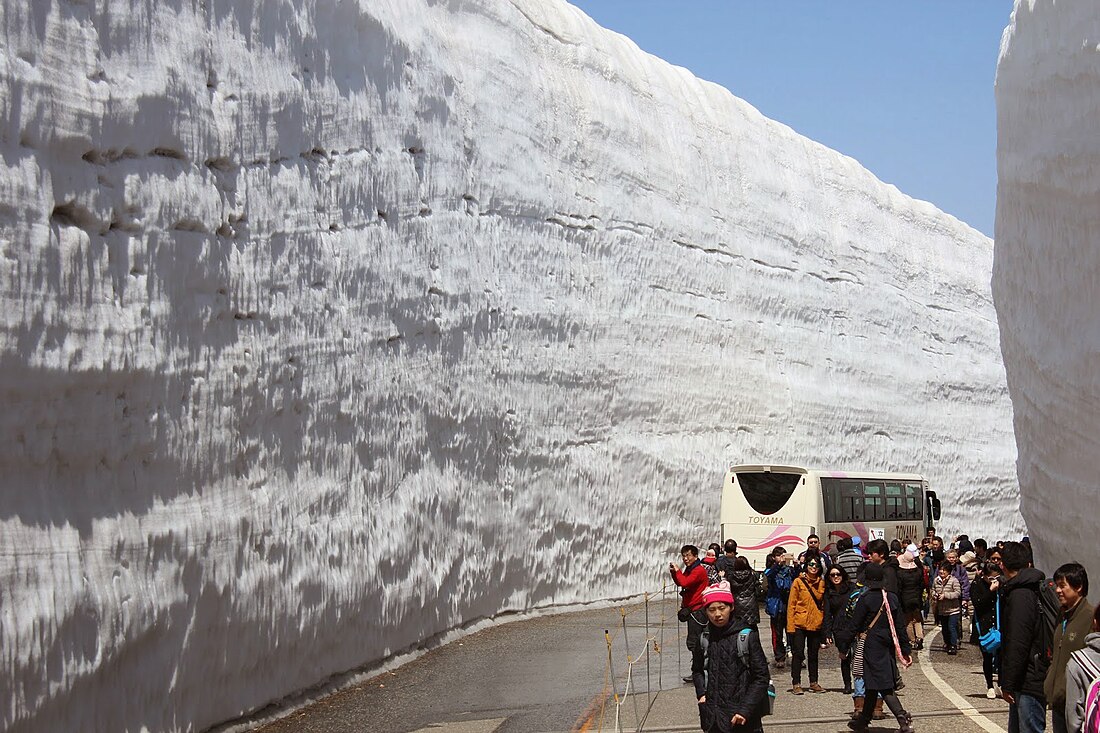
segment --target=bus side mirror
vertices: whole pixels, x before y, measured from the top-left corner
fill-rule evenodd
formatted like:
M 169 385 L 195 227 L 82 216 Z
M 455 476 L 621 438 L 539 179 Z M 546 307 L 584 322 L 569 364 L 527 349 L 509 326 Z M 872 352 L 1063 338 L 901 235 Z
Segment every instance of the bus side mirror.
M 935 521 L 939 521 L 941 513 L 941 501 L 937 498 L 933 498 L 931 501 L 931 508 L 932 516 Z

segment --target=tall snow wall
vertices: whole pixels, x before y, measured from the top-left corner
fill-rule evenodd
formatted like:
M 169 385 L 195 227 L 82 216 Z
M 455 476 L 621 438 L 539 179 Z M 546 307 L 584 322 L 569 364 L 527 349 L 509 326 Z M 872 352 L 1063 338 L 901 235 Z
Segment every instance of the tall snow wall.
M 660 587 L 662 566 L 683 541 L 715 540 L 719 485 L 730 460 L 924 471 L 945 499 L 944 533 L 1017 530 L 1013 433 L 989 285 L 993 243 L 960 222 L 883 184 L 853 161 L 768 120 L 724 90 L 649 56 L 561 2 L 541 0 L 315 2 L 3 0 L 0 151 L 0 348 L 4 438 L 0 443 L 0 673 L 2 730 L 199 730 L 340 673 L 415 647 L 434 635 L 507 611 L 610 598 Z
M 1038 566 L 1050 572 L 1071 559 L 1083 562 L 1092 573 L 1100 572 L 1100 551 L 1096 543 L 1095 506 L 1100 494 L 1096 457 L 1100 456 L 1100 138 L 1096 133 L 1100 118 L 1100 4 L 1047 0 L 1018 0 L 1003 38 L 996 83 L 998 127 L 998 186 L 993 287 L 1019 451 L 1018 468 L 1022 513 L 1031 531 Z M 1095 598 L 1100 584 L 1093 584 Z

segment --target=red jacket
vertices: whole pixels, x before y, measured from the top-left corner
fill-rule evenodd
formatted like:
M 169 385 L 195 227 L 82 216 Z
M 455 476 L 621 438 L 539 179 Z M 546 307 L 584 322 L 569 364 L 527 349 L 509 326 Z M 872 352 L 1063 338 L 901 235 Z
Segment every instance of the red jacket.
M 691 610 L 699 610 L 703 608 L 703 590 L 708 586 L 708 576 L 705 566 L 698 560 L 683 572 L 676 568 L 671 570 L 672 577 L 677 586 L 681 587 L 682 606 Z

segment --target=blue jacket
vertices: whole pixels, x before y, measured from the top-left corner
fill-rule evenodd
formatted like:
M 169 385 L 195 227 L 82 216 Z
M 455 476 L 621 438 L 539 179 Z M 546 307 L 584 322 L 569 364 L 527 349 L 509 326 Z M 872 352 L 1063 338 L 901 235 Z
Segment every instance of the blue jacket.
M 768 588 L 765 601 L 766 612 L 773 617 L 778 615 L 786 610 L 790 589 L 795 577 L 794 569 L 790 566 L 777 563 L 765 570 L 765 576 L 768 581 Z M 780 586 L 785 578 L 785 588 L 780 588 Z

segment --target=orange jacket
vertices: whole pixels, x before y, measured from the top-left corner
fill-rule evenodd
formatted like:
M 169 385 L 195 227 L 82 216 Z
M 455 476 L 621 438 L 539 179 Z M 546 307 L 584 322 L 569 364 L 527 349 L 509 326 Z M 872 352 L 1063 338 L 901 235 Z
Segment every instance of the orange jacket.
M 826 591 L 824 579 L 819 576 L 814 584 L 806 574 L 802 574 L 793 581 L 789 596 L 787 610 L 787 633 L 792 633 L 797 629 L 815 631 L 822 628 L 824 620 L 825 595 Z

